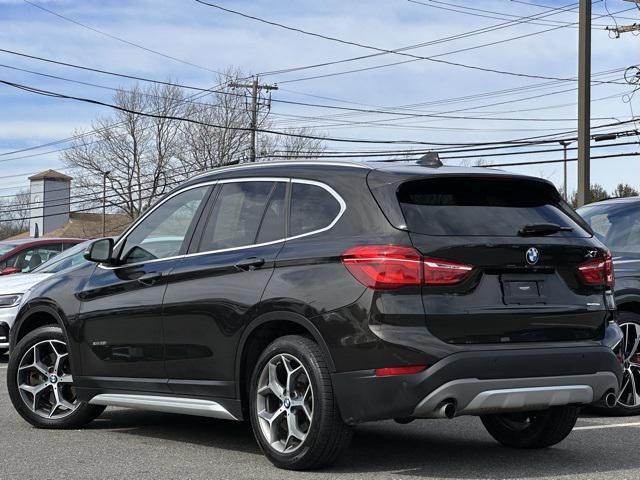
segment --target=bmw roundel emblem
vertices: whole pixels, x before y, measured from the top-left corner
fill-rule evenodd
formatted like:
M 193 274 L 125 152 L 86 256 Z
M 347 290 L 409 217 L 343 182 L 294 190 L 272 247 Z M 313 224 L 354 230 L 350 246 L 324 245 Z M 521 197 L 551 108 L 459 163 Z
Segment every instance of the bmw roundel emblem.
M 537 264 L 537 261 L 538 263 L 540 257 L 538 249 L 534 247 L 532 247 L 527 250 L 526 255 L 526 260 L 528 264 L 533 265 Z

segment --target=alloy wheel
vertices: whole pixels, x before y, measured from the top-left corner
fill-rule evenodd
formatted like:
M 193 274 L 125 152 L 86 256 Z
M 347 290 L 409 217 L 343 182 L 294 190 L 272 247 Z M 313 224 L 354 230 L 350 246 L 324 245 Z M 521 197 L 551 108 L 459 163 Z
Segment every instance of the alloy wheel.
M 271 358 L 264 367 L 258 379 L 257 398 L 257 416 L 262 434 L 274 450 L 280 453 L 288 454 L 298 450 L 308 436 L 312 424 L 314 403 L 313 390 L 308 372 L 299 360 L 290 354 L 280 353 Z
M 75 411 L 81 403 L 77 400 L 73 386 L 73 378 L 70 371 L 68 350 L 64 342 L 57 340 L 46 340 L 37 343 L 27 350 L 20 362 L 17 375 L 17 383 L 21 398 L 26 406 L 34 413 L 41 417 L 48 419 L 58 419 L 66 417 Z
M 621 346 L 620 354 L 624 369 L 621 389 L 618 398 L 618 404 L 623 407 L 630 408 L 635 408 L 640 407 L 640 354 L 639 350 L 640 338 L 640 325 L 631 322 L 620 324 L 623 335 Z

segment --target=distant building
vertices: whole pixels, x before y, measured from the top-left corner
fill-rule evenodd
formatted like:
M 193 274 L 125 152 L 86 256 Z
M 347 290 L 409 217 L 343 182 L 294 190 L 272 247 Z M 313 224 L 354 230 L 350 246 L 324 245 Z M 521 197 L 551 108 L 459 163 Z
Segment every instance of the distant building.
M 70 205 L 70 193 L 72 177 L 50 169 L 30 177 L 30 200 L 31 210 L 29 232 L 30 237 L 37 237 L 45 235 L 63 226 L 69 221 Z
M 32 205 L 30 219 L 29 231 L 12 238 L 42 237 L 97 238 L 102 236 L 102 213 L 71 212 L 71 187 L 72 177 L 50 169 L 30 177 L 30 200 Z M 107 214 L 105 218 L 105 236 L 117 236 L 132 222 L 126 214 Z

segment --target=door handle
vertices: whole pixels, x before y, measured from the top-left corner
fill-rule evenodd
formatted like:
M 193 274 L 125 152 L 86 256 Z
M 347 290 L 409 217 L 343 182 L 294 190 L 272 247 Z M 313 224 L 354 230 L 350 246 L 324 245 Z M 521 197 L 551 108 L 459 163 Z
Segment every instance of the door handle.
M 163 273 L 159 272 L 150 272 L 145 274 L 138 278 L 137 277 L 137 281 L 143 285 L 147 286 L 151 286 L 155 284 L 159 280 L 163 277 Z
M 252 257 L 241 260 L 234 265 L 238 270 L 243 271 L 252 271 L 261 267 L 265 264 L 265 258 Z

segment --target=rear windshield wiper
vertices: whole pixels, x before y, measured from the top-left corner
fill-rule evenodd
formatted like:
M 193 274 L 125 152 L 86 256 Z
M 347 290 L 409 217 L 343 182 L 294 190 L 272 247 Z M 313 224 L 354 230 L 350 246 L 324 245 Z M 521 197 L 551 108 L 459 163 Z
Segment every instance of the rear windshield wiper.
M 526 225 L 518 231 L 518 235 L 522 236 L 526 236 L 547 235 L 556 233 L 561 232 L 569 232 L 573 231 L 573 227 L 562 226 L 555 224 L 534 224 L 530 225 Z

